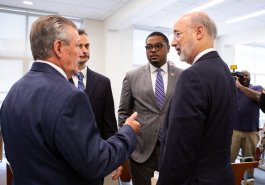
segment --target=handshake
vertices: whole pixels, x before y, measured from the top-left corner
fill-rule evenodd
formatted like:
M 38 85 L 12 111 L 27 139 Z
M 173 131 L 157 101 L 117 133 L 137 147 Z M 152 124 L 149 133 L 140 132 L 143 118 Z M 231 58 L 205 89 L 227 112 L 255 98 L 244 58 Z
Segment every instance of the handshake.
M 131 116 L 127 118 L 125 124 L 123 125 L 127 125 L 131 126 L 134 131 L 137 135 L 140 133 L 140 124 L 137 120 L 136 122 L 137 114 L 137 112 L 134 112 Z

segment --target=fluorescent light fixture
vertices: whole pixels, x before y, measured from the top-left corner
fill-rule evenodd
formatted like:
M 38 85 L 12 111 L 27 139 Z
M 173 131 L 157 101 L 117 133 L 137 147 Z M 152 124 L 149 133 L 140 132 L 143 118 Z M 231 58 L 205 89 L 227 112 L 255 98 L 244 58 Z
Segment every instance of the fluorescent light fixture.
M 20 10 L 6 7 L 1 7 L 0 5 L 0 10 L 12 11 L 17 12 L 26 13 L 26 11 L 22 9 Z
M 0 5 L 0 10 L 11 12 L 27 13 L 39 15 L 44 15 L 59 14 L 55 12 L 39 11 L 31 9 L 20 8 L 8 6 L 4 6 Z
M 22 0 L 23 4 L 29 5 L 33 5 L 34 3 L 31 1 L 23 1 Z
M 227 23 L 234 23 L 242 21 L 248 19 L 259 16 L 265 14 L 265 10 L 261 10 L 263 11 L 256 12 L 242 16 L 234 18 L 235 19 L 231 19 L 227 21 L 225 22 Z
M 214 0 L 212 1 L 211 1 L 195 8 L 195 9 L 190 10 L 189 12 L 198 11 L 200 11 L 216 5 L 221 3 L 226 0 Z

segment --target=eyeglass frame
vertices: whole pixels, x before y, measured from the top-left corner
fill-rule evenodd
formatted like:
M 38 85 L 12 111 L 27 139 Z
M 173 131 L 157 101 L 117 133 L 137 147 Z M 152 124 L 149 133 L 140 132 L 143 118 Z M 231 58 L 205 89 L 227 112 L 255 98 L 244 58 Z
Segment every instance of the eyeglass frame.
M 187 29 L 186 29 L 183 31 L 177 31 L 172 34 L 174 34 L 174 38 L 177 40 L 180 38 L 183 33 L 192 29 L 196 27 L 192 27 Z
M 147 44 L 145 47 L 146 51 L 152 51 L 153 49 L 153 48 L 157 51 L 161 50 L 161 49 L 166 45 L 161 43 L 157 43 L 153 45 L 151 44 Z

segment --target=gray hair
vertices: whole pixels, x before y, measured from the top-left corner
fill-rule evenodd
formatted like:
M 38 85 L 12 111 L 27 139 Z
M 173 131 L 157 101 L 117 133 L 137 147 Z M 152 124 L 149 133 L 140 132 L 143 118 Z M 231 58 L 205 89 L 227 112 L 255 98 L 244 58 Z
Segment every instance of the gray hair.
M 51 57 L 51 53 L 53 46 L 54 41 L 56 40 L 60 40 L 66 43 L 67 44 L 69 44 L 70 39 L 66 29 L 67 26 L 71 26 L 77 29 L 76 25 L 70 20 L 66 18 L 62 17 L 58 15 L 49 15 L 47 16 L 43 16 L 38 18 L 32 25 L 30 35 L 30 39 L 31 49 L 34 60 L 35 60 L 39 59 L 44 60 L 50 57 Z
M 202 12 L 193 12 L 192 14 L 193 16 L 191 18 L 191 22 L 192 26 L 201 25 L 203 25 L 206 29 L 207 33 L 208 31 L 209 36 L 213 38 L 214 39 L 216 39 L 217 35 L 217 27 L 214 21 L 206 14 Z

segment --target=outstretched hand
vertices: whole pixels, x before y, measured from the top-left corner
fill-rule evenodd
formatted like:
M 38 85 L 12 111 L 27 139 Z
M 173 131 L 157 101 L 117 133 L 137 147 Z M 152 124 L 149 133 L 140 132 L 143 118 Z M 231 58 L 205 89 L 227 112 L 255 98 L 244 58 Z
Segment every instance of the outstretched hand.
M 129 125 L 133 128 L 134 132 L 138 135 L 140 132 L 140 123 L 137 121 L 136 120 L 138 114 L 136 113 L 138 112 L 134 112 L 131 116 L 127 118 L 125 124 Z

